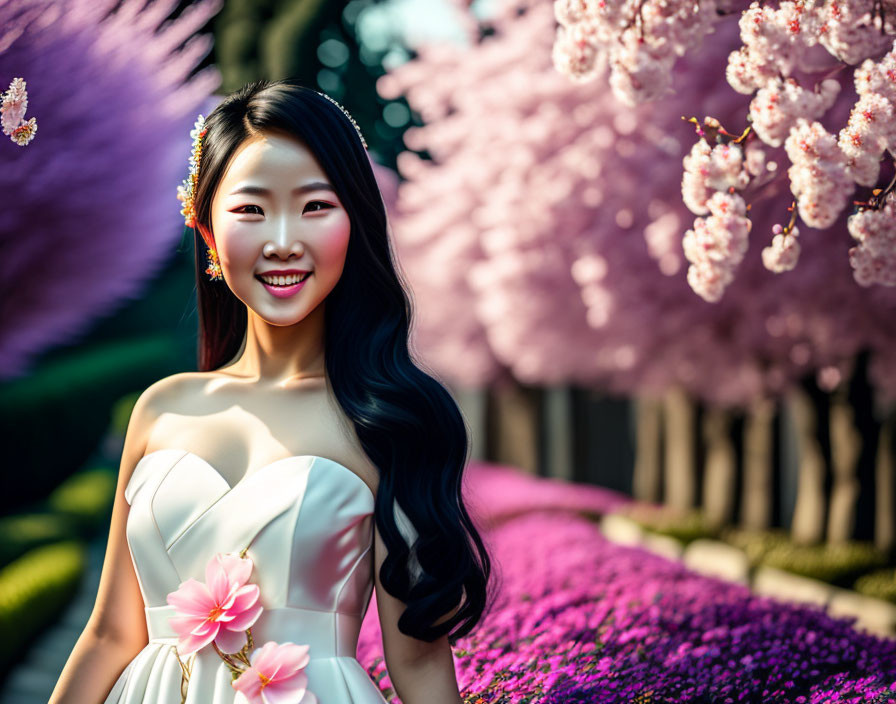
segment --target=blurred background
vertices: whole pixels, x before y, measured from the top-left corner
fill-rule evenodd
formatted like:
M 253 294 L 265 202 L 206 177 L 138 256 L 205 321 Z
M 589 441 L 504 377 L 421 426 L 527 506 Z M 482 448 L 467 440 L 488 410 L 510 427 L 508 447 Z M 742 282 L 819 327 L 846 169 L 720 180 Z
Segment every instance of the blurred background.
M 681 165 L 696 137 L 683 117 L 714 115 L 739 133 L 749 98 L 726 89 L 724 72 L 700 73 L 700 65 L 717 65 L 737 44 L 736 21 L 717 31 L 714 40 L 676 66 L 676 92 L 651 105 L 625 106 L 603 85 L 575 83 L 552 67 L 553 4 L 434 0 L 153 2 L 45 1 L 1 8 L 0 81 L 24 76 L 39 131 L 28 147 L 0 144 L 1 185 L 0 407 L 5 491 L 0 492 L 0 703 L 45 702 L 94 603 L 126 422 L 138 393 L 163 376 L 196 369 L 197 331 L 192 233 L 185 230 L 174 191 L 186 174 L 192 123 L 227 93 L 254 79 L 294 77 L 340 101 L 357 121 L 370 147 L 389 212 L 399 262 L 413 288 L 416 313 L 413 345 L 420 362 L 453 392 L 468 422 L 476 463 L 511 467 L 531 477 L 602 487 L 616 498 L 606 534 L 680 560 L 698 544 L 734 579 L 755 584 L 757 573 L 806 579 L 766 588 L 826 605 L 846 591 L 880 633 L 892 633 L 896 595 L 896 451 L 894 441 L 896 294 L 891 286 L 859 287 L 848 266 L 846 221 L 804 235 L 801 259 L 795 270 L 776 275 L 762 266 L 758 253 L 791 197 L 773 183 L 751 213 L 757 239 L 720 302 L 707 302 L 689 288 L 681 237 L 694 219 L 681 202 Z M 849 100 L 831 112 L 842 124 Z M 893 164 L 883 164 L 882 183 L 893 176 Z

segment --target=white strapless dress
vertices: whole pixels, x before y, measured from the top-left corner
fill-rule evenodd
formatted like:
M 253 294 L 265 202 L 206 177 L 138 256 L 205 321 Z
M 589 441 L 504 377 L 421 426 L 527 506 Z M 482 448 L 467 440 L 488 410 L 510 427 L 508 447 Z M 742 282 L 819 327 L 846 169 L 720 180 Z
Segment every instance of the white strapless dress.
M 130 507 L 126 534 L 145 605 L 149 642 L 122 671 L 106 700 L 106 704 L 181 704 L 181 667 L 175 652 L 176 635 L 167 622 L 174 609 L 165 602 L 168 594 L 190 577 L 205 582 L 205 565 L 216 552 L 239 552 L 246 547 L 254 565 L 249 582 L 259 585 L 263 612 L 251 629 L 256 650 L 268 640 L 309 645 L 308 686 L 321 704 L 382 704 L 387 701 L 355 656 L 359 633 L 373 590 L 374 494 L 360 476 L 333 460 L 311 455 L 292 456 L 273 462 L 249 474 L 231 488 L 214 467 L 194 453 L 178 449 L 160 449 L 140 459 L 124 492 Z M 230 670 L 210 645 L 183 659 L 193 663 L 185 704 L 246 704 L 246 697 L 232 688 Z

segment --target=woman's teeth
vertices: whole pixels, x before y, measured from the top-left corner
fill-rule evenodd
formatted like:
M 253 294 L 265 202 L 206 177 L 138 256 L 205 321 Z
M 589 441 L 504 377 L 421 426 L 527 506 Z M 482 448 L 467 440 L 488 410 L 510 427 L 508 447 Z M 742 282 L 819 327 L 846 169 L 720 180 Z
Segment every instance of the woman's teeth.
M 301 281 L 304 281 L 312 272 L 308 272 L 302 275 L 278 276 L 270 277 L 272 276 L 258 276 L 259 279 L 270 285 L 283 286 L 293 285 Z

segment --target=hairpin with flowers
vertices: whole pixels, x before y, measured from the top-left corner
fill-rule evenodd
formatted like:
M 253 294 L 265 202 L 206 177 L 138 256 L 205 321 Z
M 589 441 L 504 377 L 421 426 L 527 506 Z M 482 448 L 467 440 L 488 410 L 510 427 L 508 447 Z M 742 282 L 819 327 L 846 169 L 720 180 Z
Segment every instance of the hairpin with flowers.
M 183 202 L 181 213 L 185 218 L 186 227 L 197 229 L 197 217 L 195 209 L 195 196 L 204 138 L 208 130 L 205 126 L 205 117 L 200 113 L 190 134 L 192 140 L 191 154 L 189 160 L 189 173 L 187 177 L 177 189 L 177 198 Z M 199 228 L 200 233 L 208 248 L 208 258 L 209 264 L 205 271 L 212 281 L 222 280 L 223 276 L 214 241 L 208 237 L 204 228 Z
M 16 77 L 12 81 L 7 91 L 2 94 L 2 100 L 0 106 L 0 121 L 3 133 L 20 146 L 25 146 L 30 143 L 37 131 L 36 119 L 32 117 L 26 121 L 24 115 L 27 109 L 28 99 L 26 88 L 26 82 L 20 77 Z

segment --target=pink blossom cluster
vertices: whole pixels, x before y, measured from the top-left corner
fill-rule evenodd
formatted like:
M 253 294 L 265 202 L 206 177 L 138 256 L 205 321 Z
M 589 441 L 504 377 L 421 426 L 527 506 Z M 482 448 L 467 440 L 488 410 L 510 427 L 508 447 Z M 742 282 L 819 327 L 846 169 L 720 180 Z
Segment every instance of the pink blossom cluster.
M 691 263 L 687 277 L 692 288 L 708 301 L 716 301 L 721 297 L 725 287 L 733 280 L 734 270 L 740 263 L 748 248 L 748 235 L 752 224 L 746 216 L 746 203 L 739 194 L 716 191 L 705 204 L 712 215 L 706 218 L 697 218 L 692 229 L 685 233 L 683 244 L 685 255 Z
M 846 157 L 840 149 L 834 136 L 827 132 L 820 122 L 799 118 L 785 141 L 785 150 L 792 163 L 788 170 L 792 192 L 796 197 L 800 216 L 808 226 L 820 229 L 829 227 L 844 209 L 855 186 L 847 173 Z
M 671 70 L 677 58 L 702 42 L 704 36 L 712 32 L 717 10 L 727 3 L 706 0 L 698 3 L 676 0 L 554 0 L 554 12 L 558 23 L 553 51 L 553 60 L 556 68 L 578 82 L 594 80 L 608 64 L 611 71 L 610 84 L 618 98 L 630 106 L 661 97 L 670 91 Z
M 762 262 L 767 269 L 776 273 L 790 270 L 795 267 L 799 257 L 800 245 L 798 241 L 799 229 L 794 225 L 786 234 L 780 224 L 776 224 L 773 228 L 774 235 L 771 245 L 762 249 Z
M 683 158 L 682 196 L 685 204 L 695 214 L 706 214 L 709 210 L 708 201 L 716 191 L 727 191 L 731 188 L 741 190 L 748 185 L 750 177 L 743 151 L 738 144 L 718 144 L 712 147 L 704 140 L 700 140 L 694 144 L 688 155 Z
M 896 193 L 891 191 L 887 195 L 883 209 L 865 209 L 849 217 L 848 226 L 850 234 L 861 244 L 849 250 L 850 262 L 853 268 L 856 281 L 863 286 L 869 286 L 875 283 L 896 287 Z
M 589 91 L 556 72 L 550 57 L 555 21 L 552 7 L 538 0 L 500 0 L 488 24 L 494 31 L 460 45 L 421 43 L 413 47 L 419 56 L 382 75 L 376 87 L 385 97 L 403 95 L 424 124 L 408 129 L 398 163 L 401 180 L 389 208 L 397 254 L 418 308 L 411 342 L 427 365 L 459 387 L 497 383 L 508 374 L 528 384 L 577 384 L 621 394 L 659 394 L 676 384 L 711 405 L 745 406 L 759 396 L 778 396 L 800 377 L 824 371 L 824 379 L 844 378 L 857 350 L 872 345 L 873 384 L 896 398 L 896 288 L 857 286 L 846 256 L 829 256 L 832 251 L 852 245 L 844 212 L 835 226 L 817 231 L 799 222 L 799 267 L 784 277 L 764 267 L 758 247 L 748 251 L 721 300 L 710 305 L 688 286 L 682 236 L 696 216 L 682 201 L 682 160 L 693 150 L 692 127 L 680 118 L 698 106 L 723 124 L 739 124 L 751 98 L 731 90 L 718 68 L 741 42 L 736 18 L 718 24 L 712 40 L 682 59 L 675 69 L 680 88 L 657 103 L 625 108 L 607 87 Z M 755 138 L 696 153 L 691 201 L 705 204 L 714 191 L 732 187 L 750 206 L 751 232 L 782 234 L 792 214 L 784 147 L 773 150 Z M 846 125 L 852 104 L 839 98 L 825 118 Z M 703 167 L 716 189 L 700 181 Z
M 750 105 L 749 117 L 753 129 L 763 142 L 776 148 L 783 143 L 791 129 L 799 118 L 813 119 L 822 116 L 833 104 L 842 89 L 836 80 L 828 79 L 822 81 L 818 92 L 806 91 L 792 76 L 786 80 L 776 77 L 758 90 Z
M 856 184 L 871 187 L 878 179 L 881 154 L 888 149 L 895 155 L 896 114 L 894 66 L 896 26 L 892 9 L 871 0 L 812 2 L 784 0 L 776 3 L 753 2 L 739 14 L 741 46 L 727 56 L 726 79 L 737 92 L 753 96 L 748 111 L 753 133 L 769 148 L 784 146 L 792 164 L 787 173 L 801 219 L 812 228 L 829 228 L 848 204 Z M 559 23 L 553 53 L 555 68 L 579 82 L 597 79 L 605 52 L 613 70 L 608 85 L 627 106 L 662 98 L 670 89 L 672 67 L 678 57 L 695 49 L 730 7 L 716 9 L 715 3 L 667 3 L 640 3 L 555 0 L 555 13 Z M 693 260 L 687 281 L 705 300 L 718 301 L 742 258 L 738 248 L 728 248 L 732 257 Z M 862 63 L 853 76 L 858 97 L 847 125 L 834 137 L 819 122 L 840 97 L 843 87 L 838 79 L 827 77 L 837 70 Z M 896 277 L 890 255 L 876 255 L 862 247 L 849 251 L 857 282 L 885 284 Z M 800 253 L 795 239 L 784 235 L 763 250 L 762 263 L 776 274 L 794 268 Z M 705 211 L 700 164 L 685 164 L 682 193 L 685 204 L 698 215 Z M 739 239 L 735 232 L 726 237 L 715 228 L 706 228 L 723 242 Z M 744 184 L 720 186 L 716 189 L 744 188 Z M 684 237 L 692 240 L 698 225 Z M 698 152 L 707 152 L 710 145 L 702 145 Z

